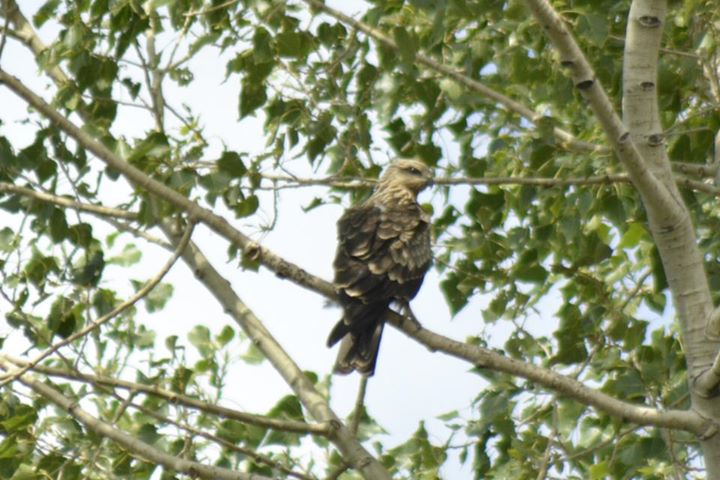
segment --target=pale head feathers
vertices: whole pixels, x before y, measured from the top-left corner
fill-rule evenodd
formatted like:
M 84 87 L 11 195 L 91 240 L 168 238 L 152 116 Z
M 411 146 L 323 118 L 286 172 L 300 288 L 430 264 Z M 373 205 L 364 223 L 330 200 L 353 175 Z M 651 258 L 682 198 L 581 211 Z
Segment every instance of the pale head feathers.
M 377 189 L 378 192 L 387 189 L 400 189 L 409 191 L 415 196 L 433 182 L 433 170 L 421 161 L 417 159 L 405 159 L 401 158 L 392 162 L 386 170 L 379 182 Z

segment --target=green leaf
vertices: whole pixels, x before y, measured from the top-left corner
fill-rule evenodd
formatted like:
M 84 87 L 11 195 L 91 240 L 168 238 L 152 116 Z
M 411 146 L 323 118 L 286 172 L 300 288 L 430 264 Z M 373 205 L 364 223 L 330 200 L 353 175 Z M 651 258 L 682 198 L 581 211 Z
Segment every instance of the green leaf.
M 161 283 L 157 285 L 144 297 L 145 305 L 149 313 L 152 313 L 163 309 L 172 296 L 174 289 L 173 285 L 168 283 Z
M 13 251 L 16 247 L 19 240 L 14 231 L 8 227 L 4 227 L 0 232 L 0 251 L 7 253 Z
M 519 265 L 515 272 L 515 276 L 518 280 L 535 283 L 544 283 L 548 277 L 548 273 L 546 269 L 541 266 L 537 264 L 533 264 L 529 265 Z
M 301 421 L 305 421 L 305 420 L 302 410 L 302 406 L 298 399 L 295 395 L 286 395 L 267 413 L 267 417 L 274 418 Z
M 239 110 L 240 118 L 243 118 L 251 114 L 265 103 L 267 99 L 266 88 L 264 84 L 249 80 L 243 79 L 240 96 Z
M 214 348 L 210 336 L 210 332 L 208 328 L 202 325 L 196 325 L 188 334 L 188 339 L 193 346 L 195 346 L 203 357 L 210 355 Z
M 442 421 L 447 422 L 459 418 L 459 413 L 457 410 L 453 410 L 448 412 L 447 413 L 436 416 L 436 418 Z
M 58 261 L 53 257 L 47 257 L 42 255 L 36 250 L 34 250 L 31 260 L 25 265 L 23 272 L 26 278 L 31 282 L 37 286 L 43 286 L 49 278 L 50 274 L 59 272 Z
M 621 248 L 633 248 L 637 246 L 641 240 L 649 238 L 645 228 L 642 224 L 636 223 L 632 223 L 628 228 L 626 232 L 622 236 L 618 245 Z
M 236 444 L 242 444 L 254 449 L 262 442 L 266 435 L 266 430 L 260 427 L 239 422 L 235 420 L 223 420 L 218 427 L 216 432 L 219 437 Z
M 608 22 L 605 15 L 602 15 L 589 13 L 580 17 L 579 20 L 579 32 L 592 43 L 597 46 L 603 46 L 608 36 L 609 32 Z
M 68 224 L 66 220 L 64 211 L 57 208 L 54 208 L 50 217 L 50 236 L 53 242 L 58 243 L 65 239 L 68 234 L 69 230 Z
M 153 163 L 148 161 L 150 159 L 165 159 L 169 156 L 170 150 L 168 139 L 164 134 L 157 132 L 153 132 L 146 138 L 139 142 L 131 152 L 126 161 L 138 165 L 145 171 L 149 171 Z
M 82 323 L 82 312 L 85 307 L 81 304 L 77 304 L 69 298 L 60 295 L 52 304 L 47 320 L 49 330 L 62 338 L 66 338 L 72 334 Z
M 459 288 L 460 278 L 457 274 L 452 272 L 447 275 L 445 280 L 441 281 L 440 286 L 444 296 L 450 308 L 451 314 L 454 316 L 466 306 L 469 300 L 469 291 Z
M 253 61 L 256 63 L 264 63 L 274 61 L 274 54 L 272 42 L 272 37 L 266 29 L 262 27 L 256 27 L 252 40 L 253 44 L 253 48 L 252 52 L 253 56 Z
M 248 347 L 245 353 L 241 355 L 242 359 L 249 364 L 254 365 L 260 364 L 265 361 L 266 357 L 258 347 L 251 343 Z
M 419 47 L 419 41 L 416 34 L 406 27 L 397 26 L 393 28 L 393 37 L 398 47 L 398 52 L 402 60 L 407 63 L 413 63 Z
M 60 3 L 60 0 L 48 0 L 41 6 L 33 16 L 32 20 L 35 26 L 39 28 L 51 18 L 56 18 L 56 12 L 58 7 Z
M 128 267 L 136 264 L 140 261 L 142 257 L 142 253 L 135 244 L 130 243 L 125 245 L 122 252 L 118 255 L 114 256 L 107 260 L 107 263 L 112 264 L 119 265 L 124 267 Z
M 230 341 L 232 341 L 235 336 L 235 331 L 230 325 L 226 325 L 222 330 L 216 337 L 217 343 L 222 347 L 226 346 Z
M 150 445 L 155 444 L 161 437 L 157 430 L 157 427 L 154 425 L 145 423 L 141 425 L 137 432 L 138 438 L 142 441 Z
M 92 234 L 92 226 L 86 223 L 80 223 L 68 227 L 67 238 L 72 244 L 83 248 L 87 248 L 90 246 L 93 239 Z
M 181 366 L 176 369 L 172 377 L 171 383 L 171 387 L 174 392 L 185 393 L 190 382 L 194 374 L 193 370 Z
M 278 54 L 283 57 L 288 57 L 298 59 L 304 59 L 310 52 L 313 48 L 313 37 L 306 32 L 282 32 L 277 35 L 276 40 Z
M 238 217 L 245 217 L 249 216 L 253 214 L 258 210 L 259 206 L 259 201 L 258 197 L 254 195 L 251 195 L 241 201 L 235 206 L 234 211 Z
M 609 477 L 610 472 L 608 468 L 607 462 L 603 461 L 594 464 L 589 467 L 590 480 L 603 480 Z
M 240 156 L 238 153 L 230 151 L 225 151 L 217 161 L 217 165 L 219 170 L 226 173 L 233 178 L 240 178 L 246 174 L 247 169 Z
M 654 284 L 654 292 L 661 292 L 665 290 L 668 286 L 667 278 L 666 277 L 664 267 L 658 250 L 654 245 L 651 253 L 651 265 L 653 274 Z
M 3 415 L 0 424 L 4 433 L 11 433 L 21 431 L 23 431 L 34 424 L 37 419 L 37 411 L 28 405 L 20 404 L 15 407 L 9 415 Z

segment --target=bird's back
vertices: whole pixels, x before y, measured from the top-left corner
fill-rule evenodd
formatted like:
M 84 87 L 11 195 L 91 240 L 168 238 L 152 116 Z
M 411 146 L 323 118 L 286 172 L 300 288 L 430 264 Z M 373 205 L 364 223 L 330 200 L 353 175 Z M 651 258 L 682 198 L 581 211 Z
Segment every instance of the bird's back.
M 406 203 L 383 204 L 368 202 L 362 206 L 348 209 L 338 222 L 338 233 L 339 243 L 334 263 L 335 281 L 344 315 L 328 337 L 328 345 L 332 345 L 344 337 L 347 339 L 341 347 L 336 370 L 344 374 L 354 369 L 371 375 L 374 370 L 380 336 L 391 302 L 396 301 L 407 302 L 415 296 L 423 281 L 423 277 L 431 262 L 430 232 L 429 219 L 416 202 Z

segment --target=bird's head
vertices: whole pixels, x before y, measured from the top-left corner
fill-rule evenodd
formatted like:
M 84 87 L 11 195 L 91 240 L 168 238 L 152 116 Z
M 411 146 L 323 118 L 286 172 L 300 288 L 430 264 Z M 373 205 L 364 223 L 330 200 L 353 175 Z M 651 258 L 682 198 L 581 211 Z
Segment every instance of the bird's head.
M 399 186 L 411 191 L 416 194 L 431 184 L 433 180 L 433 170 L 421 161 L 417 159 L 407 159 L 401 158 L 392 162 L 380 180 L 380 186 Z

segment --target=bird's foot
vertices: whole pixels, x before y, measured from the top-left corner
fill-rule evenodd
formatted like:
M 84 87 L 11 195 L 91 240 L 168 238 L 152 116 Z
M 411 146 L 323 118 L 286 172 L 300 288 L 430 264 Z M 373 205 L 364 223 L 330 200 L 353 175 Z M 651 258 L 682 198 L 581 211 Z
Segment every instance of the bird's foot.
M 401 303 L 401 313 L 404 318 L 409 321 L 418 329 L 422 328 L 422 326 L 412 311 L 408 302 Z

